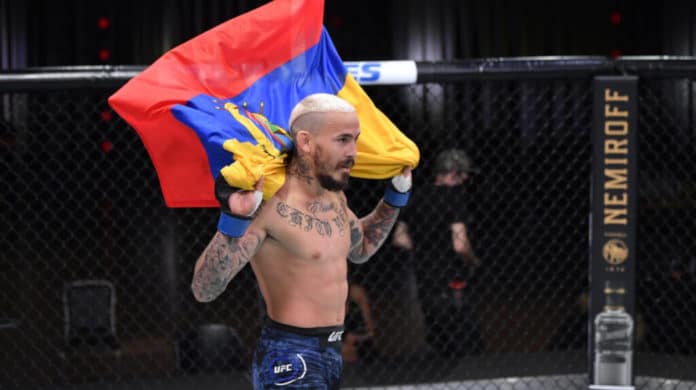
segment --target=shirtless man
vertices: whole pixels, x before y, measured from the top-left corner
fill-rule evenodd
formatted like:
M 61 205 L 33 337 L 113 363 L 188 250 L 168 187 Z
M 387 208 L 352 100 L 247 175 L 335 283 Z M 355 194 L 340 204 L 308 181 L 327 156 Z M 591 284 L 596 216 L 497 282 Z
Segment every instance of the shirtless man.
M 218 231 L 196 263 L 191 290 L 198 301 L 205 302 L 215 299 L 246 264 L 250 263 L 266 305 L 267 315 L 254 355 L 252 374 L 255 389 L 282 388 L 339 389 L 341 373 L 341 340 L 348 288 L 346 258 L 355 263 L 363 263 L 379 249 L 396 220 L 400 208 L 407 204 L 411 185 L 411 167 L 406 167 L 401 175 L 392 178 L 383 199 L 370 214 L 359 220 L 349 208 L 343 190 L 347 185 L 356 154 L 356 141 L 360 133 L 359 121 L 354 107 L 342 99 L 330 94 L 314 94 L 303 99 L 293 110 L 290 117 L 290 126 L 296 148 L 288 162 L 285 185 L 257 211 L 263 179 L 256 184 L 256 191 L 236 191 L 219 178 L 216 182 L 216 194 L 221 201 L 222 211 Z

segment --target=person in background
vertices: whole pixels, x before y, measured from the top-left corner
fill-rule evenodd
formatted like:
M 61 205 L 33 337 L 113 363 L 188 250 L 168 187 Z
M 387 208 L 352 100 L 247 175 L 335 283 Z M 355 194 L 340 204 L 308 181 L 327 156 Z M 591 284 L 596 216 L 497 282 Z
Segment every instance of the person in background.
M 469 301 L 472 280 L 481 262 L 475 252 L 469 239 L 466 211 L 464 207 L 466 195 L 465 184 L 478 170 L 472 167 L 471 160 L 462 149 L 449 149 L 441 152 L 434 161 L 434 174 L 429 184 L 415 193 L 410 207 L 406 209 L 393 230 L 391 245 L 398 248 L 412 250 L 414 254 L 419 295 L 425 317 L 427 342 L 441 355 L 451 357 L 481 352 L 483 345 L 478 320 L 474 315 Z

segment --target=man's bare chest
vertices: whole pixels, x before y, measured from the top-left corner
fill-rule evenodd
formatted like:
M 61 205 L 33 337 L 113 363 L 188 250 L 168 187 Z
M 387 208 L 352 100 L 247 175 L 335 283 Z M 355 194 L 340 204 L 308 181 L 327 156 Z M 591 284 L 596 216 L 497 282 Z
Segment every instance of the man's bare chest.
M 272 218 L 277 221 L 274 226 L 280 228 L 290 234 L 300 237 L 309 236 L 317 238 L 330 239 L 337 239 L 342 236 L 348 236 L 349 224 L 347 208 L 344 202 L 338 200 L 336 201 L 326 201 L 322 202 L 318 201 L 308 202 L 304 205 L 290 204 L 283 201 L 279 201 L 272 205 L 273 210 L 270 210 L 273 214 Z
M 307 202 L 303 204 L 291 203 L 280 200 L 270 205 L 272 209 L 267 209 L 271 223 L 268 231 L 270 235 L 296 255 L 303 256 L 306 251 L 314 254 L 319 251 L 324 255 L 331 257 L 338 256 L 346 256 L 350 246 L 350 224 L 347 206 L 344 201 L 337 199 L 329 201 L 317 201 Z

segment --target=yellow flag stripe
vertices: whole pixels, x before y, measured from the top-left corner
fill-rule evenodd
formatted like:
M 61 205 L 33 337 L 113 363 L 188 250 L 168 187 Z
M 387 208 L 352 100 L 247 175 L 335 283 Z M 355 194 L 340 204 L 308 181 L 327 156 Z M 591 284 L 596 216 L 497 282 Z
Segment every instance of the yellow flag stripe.
M 369 97 L 351 75 L 348 73 L 343 87 L 336 95 L 348 101 L 355 107 L 360 120 L 361 135 L 358 139 L 356 163 L 351 172 L 351 176 L 368 179 L 385 179 L 390 178 L 400 173 L 404 166 L 410 166 L 414 168 L 418 165 L 420 157 L 419 150 L 415 143 L 403 134 L 374 104 Z

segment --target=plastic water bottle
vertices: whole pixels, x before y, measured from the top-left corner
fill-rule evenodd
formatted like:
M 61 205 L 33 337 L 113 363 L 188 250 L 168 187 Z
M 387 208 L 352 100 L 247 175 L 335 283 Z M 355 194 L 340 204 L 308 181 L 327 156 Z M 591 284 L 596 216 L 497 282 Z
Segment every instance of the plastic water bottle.
M 632 360 L 633 318 L 625 311 L 624 302 L 625 290 L 621 281 L 607 281 L 604 292 L 605 296 L 605 305 L 603 311 L 599 313 L 595 319 L 595 345 L 594 368 L 594 385 L 630 386 L 632 381 Z

